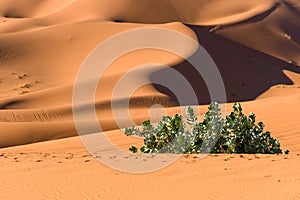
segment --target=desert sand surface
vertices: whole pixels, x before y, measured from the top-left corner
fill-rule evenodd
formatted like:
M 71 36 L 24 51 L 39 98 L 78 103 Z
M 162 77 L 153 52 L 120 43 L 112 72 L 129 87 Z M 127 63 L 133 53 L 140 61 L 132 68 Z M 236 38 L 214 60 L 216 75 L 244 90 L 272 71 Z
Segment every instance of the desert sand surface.
M 200 199 L 300 199 L 300 106 L 300 2 L 296 0 L 254 0 L 250 1 L 230 0 L 199 0 L 195 1 L 173 0 L 146 0 L 142 1 L 124 0 L 1 0 L 0 5 L 0 173 L 0 199 Z M 183 156 L 166 168 L 151 173 L 135 174 L 114 170 L 103 164 L 91 155 L 82 143 L 75 126 L 72 108 L 74 85 L 83 62 L 96 46 L 117 34 L 141 28 L 158 28 L 171 30 L 182 34 L 204 47 L 218 67 L 224 83 L 228 109 L 235 102 L 241 102 L 245 113 L 254 112 L 259 120 L 264 122 L 268 130 L 281 142 L 282 148 L 290 150 L 290 155 L 209 155 L 203 158 L 196 155 Z M 179 103 L 175 95 L 166 88 L 150 83 L 171 78 L 170 69 L 175 69 L 187 79 L 196 95 L 201 116 L 211 100 L 203 78 L 198 74 L 190 63 L 180 56 L 165 50 L 148 48 L 133 51 L 121 56 L 112 62 L 101 76 L 97 86 L 94 101 L 76 107 L 83 115 L 87 114 L 85 108 L 95 104 L 97 119 L 105 135 L 117 146 L 125 151 L 134 144 L 138 146 L 142 145 L 143 139 L 126 137 L 120 129 L 133 125 L 125 118 L 118 118 L 122 123 L 118 124 L 112 111 L 120 112 L 129 111 L 132 121 L 138 124 L 152 116 L 150 112 L 153 105 L 161 104 L 169 115 L 180 112 L 190 102 Z M 116 97 L 113 90 L 125 74 L 128 81 L 123 86 L 129 90 L 142 82 L 149 83 Z M 178 43 L 185 56 L 192 57 L 198 49 L 189 43 Z M 94 79 L 88 77 L 79 85 L 84 88 L 89 86 Z M 107 52 L 117 51 L 120 43 L 107 48 Z M 150 63 L 152 66 L 129 73 L 137 67 Z M 178 92 L 184 94 L 185 88 L 181 87 Z M 130 155 L 138 161 L 140 155 Z M 88 126 L 90 122 L 88 117 L 85 122 Z M 159 120 L 159 113 L 153 121 Z M 160 40 L 158 35 L 153 40 Z M 112 102 L 119 106 L 112 107 Z M 116 156 L 111 160 L 119 160 Z M 129 102 L 129 107 L 123 102 Z

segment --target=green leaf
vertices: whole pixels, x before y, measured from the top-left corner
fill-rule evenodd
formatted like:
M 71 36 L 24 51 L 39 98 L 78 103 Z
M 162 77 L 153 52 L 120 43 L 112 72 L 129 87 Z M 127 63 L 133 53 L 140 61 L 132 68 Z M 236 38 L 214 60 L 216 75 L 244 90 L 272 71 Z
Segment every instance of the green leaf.
M 155 129 L 149 120 L 142 122 L 142 131 L 134 127 L 124 129 L 126 135 L 135 135 L 144 137 L 144 146 L 139 150 L 143 153 L 199 153 L 205 151 L 211 150 L 211 153 L 256 153 L 273 154 L 284 153 L 289 154 L 288 150 L 283 152 L 280 147 L 280 142 L 271 136 L 270 132 L 264 132 L 263 130 L 265 126 L 264 123 L 260 122 L 256 124 L 256 117 L 254 113 L 250 113 L 248 117 L 243 114 L 241 105 L 238 103 L 233 104 L 233 111 L 223 120 L 218 103 L 212 102 L 209 106 L 208 111 L 204 116 L 202 122 L 198 122 L 193 109 L 189 106 L 186 110 L 187 121 L 188 127 L 185 126 L 185 121 L 181 115 L 177 114 L 174 116 L 164 116 Z M 135 153 L 137 152 L 137 148 L 133 146 L 129 150 Z
M 128 149 L 133 153 L 137 153 L 138 149 L 137 147 L 133 146 L 130 148 Z

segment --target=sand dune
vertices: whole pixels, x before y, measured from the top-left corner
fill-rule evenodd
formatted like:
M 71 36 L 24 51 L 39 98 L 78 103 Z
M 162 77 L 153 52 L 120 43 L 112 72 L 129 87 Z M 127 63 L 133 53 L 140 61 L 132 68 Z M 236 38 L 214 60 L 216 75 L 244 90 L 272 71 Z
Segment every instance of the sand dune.
M 0 198 L 39 198 L 44 199 L 66 197 L 88 199 L 92 198 L 121 199 L 125 196 L 129 198 L 150 198 L 148 189 L 151 187 L 157 198 L 183 198 L 187 195 L 193 199 L 198 199 L 199 195 L 205 199 L 254 198 L 253 194 L 260 195 L 262 199 L 299 199 L 299 171 L 296 167 L 299 163 L 300 143 L 299 139 L 300 67 L 300 3 L 296 0 L 254 0 L 250 1 L 228 0 L 199 0 L 195 1 L 173 0 L 146 0 L 142 1 L 124 0 L 1 0 L 0 5 L 0 141 L 1 182 Z M 107 168 L 96 162 L 83 147 L 78 137 L 70 138 L 77 135 L 72 110 L 72 95 L 77 74 L 84 60 L 97 45 L 117 34 L 130 30 L 149 27 L 164 28 L 179 32 L 195 41 L 205 48 L 217 65 L 224 83 L 229 108 L 233 102 L 241 102 L 246 112 L 253 111 L 281 143 L 283 148 L 291 151 L 291 156 L 260 156 L 256 157 L 249 155 L 243 157 L 225 155 L 200 159 L 191 157 L 179 159 L 176 163 L 164 170 L 155 173 L 138 176 L 117 172 Z M 211 101 L 207 86 L 202 76 L 197 73 L 192 65 L 183 58 L 173 53 L 158 49 L 142 49 L 123 55 L 112 63 L 103 74 L 98 84 L 94 101 L 98 119 L 102 129 L 117 146 L 127 150 L 132 144 L 141 145 L 141 139 L 125 137 L 119 129 L 133 124 L 125 117 L 119 117 L 119 125 L 112 112 L 112 103 L 116 104 L 115 113 L 122 113 L 128 110 L 134 123 L 140 123 L 151 116 L 152 105 L 161 104 L 169 115 L 180 112 L 190 102 L 188 98 L 180 104 L 175 96 L 187 94 L 183 85 L 174 95 L 170 89 L 152 83 L 170 79 L 174 69 L 186 78 L 196 94 L 201 114 L 206 110 L 207 104 Z M 143 82 L 151 83 L 138 88 L 133 92 L 115 98 L 113 92 L 118 82 L 126 74 L 128 82 L 122 86 L 129 90 Z M 188 43 L 180 43 L 184 55 L 191 58 L 198 50 Z M 86 102 L 76 107 L 83 115 L 88 114 L 86 108 L 91 106 L 94 102 Z M 130 73 L 135 67 L 151 63 L 153 66 Z M 88 77 L 80 86 L 88 87 L 93 80 Z M 88 126 L 93 120 L 87 119 L 83 122 Z M 117 44 L 111 49 L 119 49 Z M 219 186 L 216 192 L 215 182 Z M 130 102 L 128 109 L 125 102 Z M 160 117 L 157 113 L 155 121 Z
M 202 159 L 195 156 L 185 156 L 181 158 L 174 164 L 158 172 L 139 175 L 125 173 L 113 170 L 96 161 L 82 146 L 78 137 L 59 140 L 6 149 L 1 152 L 0 157 L 2 177 L 1 182 L 1 197 L 14 199 L 23 198 L 29 199 L 34 198 L 48 199 L 57 198 L 96 199 L 114 199 L 118 198 L 131 199 L 158 199 L 162 198 L 167 199 L 173 198 L 182 199 L 188 198 L 195 199 L 203 198 L 208 199 L 249 199 L 253 198 L 266 199 L 296 199 L 300 198 L 299 189 L 299 172 L 298 168 L 299 160 L 299 155 L 279 156 L 255 155 L 212 155 Z M 127 148 L 132 144 L 140 144 L 140 142 L 128 138 L 118 131 L 108 133 L 113 141 L 120 147 Z M 111 159 L 120 159 L 116 157 Z

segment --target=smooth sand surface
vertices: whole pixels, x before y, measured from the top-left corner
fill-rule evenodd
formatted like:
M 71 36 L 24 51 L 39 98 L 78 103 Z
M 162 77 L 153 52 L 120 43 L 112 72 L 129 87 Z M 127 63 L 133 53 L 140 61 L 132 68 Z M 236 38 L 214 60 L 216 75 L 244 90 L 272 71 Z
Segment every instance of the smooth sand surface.
M 0 5 L 0 162 L 0 199 L 153 199 L 225 199 L 300 199 L 300 136 L 300 22 L 300 3 L 296 0 L 254 0 L 246 2 L 238 0 L 200 0 L 196 1 L 174 0 L 146 0 L 142 1 L 120 0 L 1 0 Z M 72 93 L 77 74 L 86 57 L 98 44 L 119 33 L 140 28 L 152 27 L 169 29 L 180 33 L 199 43 L 205 48 L 217 65 L 224 82 L 229 109 L 233 102 L 241 102 L 245 112 L 255 112 L 259 121 L 263 121 L 274 137 L 280 140 L 283 148 L 291 151 L 290 155 L 211 155 L 201 159 L 195 156 L 184 156 L 168 167 L 156 172 L 137 175 L 116 171 L 105 166 L 91 156 L 77 137 L 72 110 Z M 169 79 L 173 76 L 169 69 L 176 69 L 189 81 L 197 96 L 200 113 L 203 115 L 210 100 L 208 91 L 202 76 L 196 73 L 192 65 L 174 53 L 156 49 L 142 49 L 131 52 L 116 59 L 101 76 L 95 95 L 95 106 L 98 120 L 104 132 L 115 145 L 126 151 L 133 143 L 141 147 L 142 139 L 126 137 L 120 129 L 133 124 L 124 116 L 119 117 L 119 124 L 112 112 L 112 103 L 116 103 L 114 108 L 118 114 L 129 110 L 132 120 L 137 124 L 150 117 L 156 122 L 161 115 L 152 116 L 153 105 L 161 104 L 169 115 L 180 112 L 184 105 L 180 104 L 171 92 L 167 89 L 151 83 Z M 192 56 L 197 50 L 189 43 L 177 43 L 186 57 Z M 113 92 L 117 84 L 128 90 L 135 89 L 132 94 L 124 92 L 118 96 Z M 76 107 L 84 116 L 88 114 L 85 108 L 94 104 L 87 102 Z M 93 80 L 87 76 L 85 81 L 80 83 L 81 87 L 88 87 Z M 118 43 L 107 48 L 107 52 L 114 52 L 118 50 Z M 151 63 L 151 65 L 130 73 L 135 67 Z M 150 84 L 136 88 L 142 81 Z M 127 82 L 119 83 L 125 74 Z M 88 117 L 85 122 L 88 126 L 92 121 Z M 179 94 L 184 94 L 184 88 L 180 88 Z M 154 41 L 159 41 L 160 37 L 154 37 Z M 130 109 L 125 105 L 129 102 Z

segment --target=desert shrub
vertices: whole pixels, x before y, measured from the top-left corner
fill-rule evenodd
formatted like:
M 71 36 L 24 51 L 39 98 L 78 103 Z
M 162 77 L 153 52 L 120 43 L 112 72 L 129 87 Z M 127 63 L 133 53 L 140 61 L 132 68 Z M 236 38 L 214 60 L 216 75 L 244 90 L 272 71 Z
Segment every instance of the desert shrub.
M 241 105 L 238 103 L 234 104 L 232 112 L 226 118 L 222 118 L 218 103 L 213 102 L 209 106 L 208 111 L 204 116 L 202 122 L 198 122 L 197 116 L 195 115 L 194 111 L 190 106 L 186 110 L 186 120 L 184 120 L 182 116 L 177 114 L 174 116 L 164 116 L 162 120 L 158 123 L 156 127 L 151 124 L 149 120 L 143 122 L 141 128 L 133 127 L 125 129 L 125 134 L 129 136 L 138 136 L 144 138 L 144 145 L 139 149 L 143 153 L 174 153 L 178 154 L 185 153 L 189 154 L 204 153 L 218 153 L 239 154 L 243 153 L 250 154 L 254 154 L 258 153 L 265 154 L 270 154 L 289 153 L 289 151 L 282 151 L 279 141 L 272 137 L 269 131 L 264 132 L 264 125 L 262 122 L 256 123 L 256 117 L 254 113 L 252 113 L 248 116 L 243 114 Z M 135 153 L 139 150 L 133 146 L 129 150 Z

